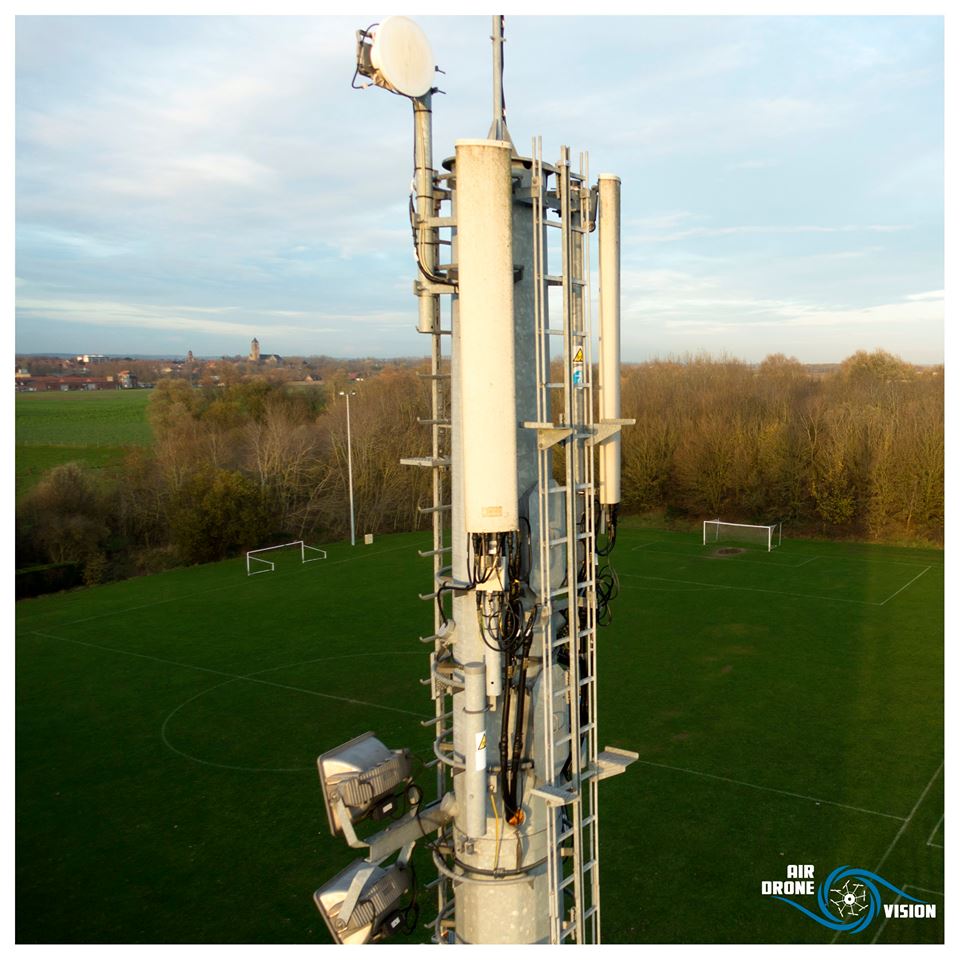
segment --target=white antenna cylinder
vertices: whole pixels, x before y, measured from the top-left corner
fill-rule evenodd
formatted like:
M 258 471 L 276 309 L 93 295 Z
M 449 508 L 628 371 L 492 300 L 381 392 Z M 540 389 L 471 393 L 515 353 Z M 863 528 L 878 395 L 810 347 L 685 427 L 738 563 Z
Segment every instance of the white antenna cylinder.
M 461 726 L 462 748 L 464 759 L 462 807 L 465 815 L 462 819 L 465 834 L 471 838 L 483 837 L 487 830 L 487 742 L 486 725 L 487 695 L 485 677 L 486 669 L 483 662 L 468 663 L 463 666 L 464 684 L 464 695 Z
M 599 338 L 600 420 L 608 422 L 621 419 L 620 350 L 620 316 L 621 300 L 620 289 L 621 255 L 620 203 L 621 185 L 620 178 L 611 174 L 601 174 L 598 179 L 599 193 L 599 256 L 600 290 L 599 296 L 600 328 Z M 600 445 L 599 464 L 599 492 L 601 505 L 619 504 L 621 499 L 621 440 L 619 431 Z
M 514 310 L 513 287 L 511 145 L 505 141 L 463 140 L 456 142 L 457 240 L 460 340 L 460 370 L 463 404 L 461 408 L 466 530 L 471 533 L 509 532 L 519 529 L 516 438 L 517 426 L 514 345 Z

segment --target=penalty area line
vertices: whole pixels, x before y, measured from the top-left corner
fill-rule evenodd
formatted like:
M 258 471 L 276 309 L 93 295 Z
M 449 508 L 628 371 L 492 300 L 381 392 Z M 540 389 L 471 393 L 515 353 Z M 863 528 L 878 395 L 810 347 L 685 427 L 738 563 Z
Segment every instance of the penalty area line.
M 213 593 L 250 586 L 245 577 L 242 581 L 225 583 L 208 589 L 161 599 L 118 610 L 107 611 L 86 617 L 58 623 L 53 625 L 54 630 L 112 616 L 119 616 L 149 608 L 166 604 L 187 601 Z M 408 545 L 404 545 L 368 553 L 364 553 L 353 556 L 325 562 L 322 568 L 374 557 L 406 549 L 417 549 Z
M 903 817 L 843 803 L 752 783 L 705 772 L 641 759 L 636 762 L 649 766 L 680 772 L 699 777 L 733 784 L 760 791 L 772 793 L 836 807 L 870 815 L 878 816 L 899 821 L 906 821 Z
M 788 563 L 772 560 L 752 560 L 741 557 L 708 555 L 672 550 L 659 550 L 650 552 L 656 556 L 670 556 L 693 560 L 719 562 L 727 562 L 739 564 L 748 564 L 761 565 L 766 567 L 790 570 L 799 568 L 820 557 L 812 557 L 800 563 Z M 643 543 L 631 548 L 631 552 L 646 547 L 669 542 L 667 541 L 653 541 L 648 543 Z M 697 546 L 698 551 L 705 548 Z
M 850 598 L 802 594 L 761 588 L 741 586 L 726 584 L 714 584 L 701 582 L 627 573 L 620 573 L 621 578 L 626 577 L 711 588 L 768 594 L 801 599 L 813 599 L 831 602 L 851 603 L 859 605 L 876 606 L 883 605 L 879 602 L 858 600 Z
M 941 897 L 945 896 L 944 891 L 933 890 L 912 884 L 905 884 L 903 888 L 904 890 L 911 889 L 924 893 Z
M 374 708 L 415 717 L 421 720 L 428 719 L 423 714 L 401 708 L 329 694 L 309 689 L 257 678 L 252 675 L 242 675 L 139 653 L 73 639 L 61 637 L 37 631 L 31 631 L 33 635 L 103 651 L 206 673 L 230 680 L 243 681 L 292 691 L 352 705 Z
M 876 875 L 879 872 L 901 838 L 934 783 L 944 768 L 944 761 L 940 765 L 924 788 L 909 814 L 903 821 L 898 831 L 873 871 Z M 831 943 L 836 943 L 841 931 L 837 931 Z
M 918 892 L 936 895 L 940 896 L 944 896 L 943 892 L 931 890 L 911 884 L 904 884 L 902 889 L 905 894 L 911 889 Z M 887 924 L 889 917 L 885 916 L 883 922 L 872 939 L 871 944 L 877 943 Z M 898 894 L 893 906 L 895 906 L 900 903 L 902 895 Z
M 926 845 L 929 846 L 944 849 L 944 845 L 933 842 L 933 839 L 943 823 L 946 815 L 944 813 L 933 829 L 927 841 Z M 930 893 L 934 891 L 926 891 Z
M 918 574 L 879 604 L 881 606 L 893 599 L 932 568 L 928 565 Z
M 889 920 L 889 916 L 885 915 L 883 921 L 871 941 L 871 944 L 876 944 L 883 932 Z M 898 893 L 893 905 L 895 907 L 900 904 L 902 898 L 902 894 Z M 903 893 L 906 893 L 910 886 L 909 884 L 905 884 L 903 888 Z M 839 932 L 839 931 L 834 938 L 835 943 Z

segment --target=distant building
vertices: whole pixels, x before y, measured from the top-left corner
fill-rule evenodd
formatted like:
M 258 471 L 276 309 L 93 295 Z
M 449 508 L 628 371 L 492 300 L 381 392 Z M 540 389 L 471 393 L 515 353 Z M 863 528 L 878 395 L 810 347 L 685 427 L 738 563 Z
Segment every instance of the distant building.
M 61 391 L 66 392 L 84 390 L 88 391 L 107 390 L 115 390 L 120 388 L 120 384 L 111 377 L 49 376 L 36 376 L 38 377 L 16 378 L 16 387 L 17 391 L 32 392 Z
M 253 362 L 259 364 L 279 365 L 283 362 L 283 358 L 276 354 L 262 354 L 258 340 L 255 337 L 251 342 L 251 348 L 248 357 L 248 362 Z
M 139 386 L 138 378 L 136 374 L 128 370 L 123 370 L 118 373 L 117 378 L 119 384 L 122 389 L 132 389 Z

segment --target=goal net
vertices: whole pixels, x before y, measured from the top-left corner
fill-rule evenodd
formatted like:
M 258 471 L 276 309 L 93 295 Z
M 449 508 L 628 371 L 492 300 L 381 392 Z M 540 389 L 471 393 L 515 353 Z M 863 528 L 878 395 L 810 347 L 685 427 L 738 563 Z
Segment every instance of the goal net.
M 726 542 L 742 543 L 764 547 L 768 552 L 780 545 L 782 540 L 782 522 L 766 525 L 745 524 L 726 522 L 717 519 L 703 521 L 703 544 Z
M 327 554 L 325 550 L 305 544 L 301 539 L 289 543 L 281 544 L 249 551 L 246 554 L 246 571 L 248 576 L 271 572 L 275 569 L 278 555 L 274 553 L 272 558 L 261 556 L 276 551 L 290 551 L 292 557 L 299 556 L 300 563 L 307 563 L 326 558 Z

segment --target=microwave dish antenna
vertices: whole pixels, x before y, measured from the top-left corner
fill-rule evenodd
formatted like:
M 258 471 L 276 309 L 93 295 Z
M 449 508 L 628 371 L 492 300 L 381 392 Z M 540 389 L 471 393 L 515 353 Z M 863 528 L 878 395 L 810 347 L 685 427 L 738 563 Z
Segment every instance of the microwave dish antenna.
M 395 16 L 386 18 L 375 30 L 370 51 L 370 65 L 388 87 L 403 95 L 413 98 L 420 98 L 429 92 L 432 86 L 435 67 L 432 51 L 427 37 L 418 25 L 406 17 Z

